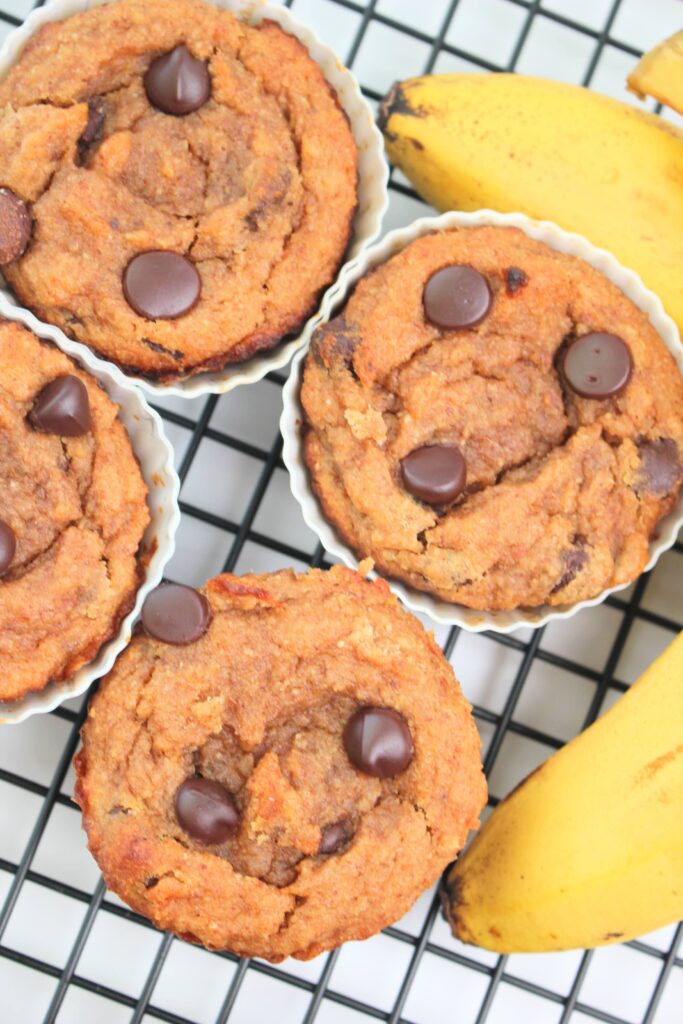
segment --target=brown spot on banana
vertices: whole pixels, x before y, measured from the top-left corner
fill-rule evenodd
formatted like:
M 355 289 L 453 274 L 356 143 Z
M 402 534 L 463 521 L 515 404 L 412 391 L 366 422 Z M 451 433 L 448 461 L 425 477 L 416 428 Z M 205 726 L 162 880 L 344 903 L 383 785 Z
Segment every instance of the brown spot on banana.
M 377 124 L 380 130 L 391 139 L 392 133 L 387 130 L 388 121 L 393 114 L 399 114 L 417 117 L 424 117 L 427 113 L 424 109 L 412 105 L 406 93 L 405 87 L 407 83 L 395 82 L 380 104 L 377 117 Z

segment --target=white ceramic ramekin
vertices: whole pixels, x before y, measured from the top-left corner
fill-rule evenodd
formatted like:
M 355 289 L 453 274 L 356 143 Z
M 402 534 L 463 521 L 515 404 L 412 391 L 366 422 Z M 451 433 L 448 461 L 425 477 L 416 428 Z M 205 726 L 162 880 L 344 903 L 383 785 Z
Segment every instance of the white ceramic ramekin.
M 374 122 L 372 110 L 362 95 L 357 80 L 342 64 L 331 49 L 320 41 L 313 31 L 296 20 L 287 8 L 269 5 L 259 0 L 208 0 L 216 6 L 228 9 L 252 25 L 267 19 L 275 21 L 287 32 L 300 40 L 334 89 L 349 120 L 359 153 L 358 207 L 354 218 L 352 234 L 346 255 L 348 261 L 357 257 L 379 234 L 383 217 L 388 205 L 387 183 L 388 171 L 382 136 Z M 225 393 L 240 385 L 258 381 L 268 373 L 286 365 L 298 348 L 305 344 L 319 318 L 324 296 L 320 306 L 296 336 L 241 363 L 226 366 L 222 370 L 198 374 L 185 380 L 163 384 L 130 374 L 129 378 L 153 396 L 173 395 L 190 398 L 212 393 Z M 45 5 L 35 9 L 21 26 L 10 32 L 0 50 L 0 81 L 17 60 L 29 39 L 44 23 L 63 20 L 77 13 L 113 0 L 49 0 Z M 96 354 L 95 358 L 111 367 L 111 362 Z M 14 301 L 7 289 L 5 293 L 10 302 Z
M 519 228 L 528 235 L 559 251 L 579 257 L 599 270 L 645 313 L 671 353 L 683 376 L 683 348 L 676 325 L 666 313 L 659 298 L 644 285 L 636 273 L 623 267 L 609 252 L 595 247 L 581 236 L 564 231 L 550 222 L 534 220 L 522 214 L 483 210 L 472 213 L 450 212 L 440 216 L 420 219 L 405 228 L 392 231 L 342 270 L 336 286 L 325 298 L 319 323 L 327 321 L 339 310 L 360 278 L 419 237 L 434 230 L 485 225 Z M 354 569 L 360 561 L 353 550 L 344 543 L 333 526 L 325 519 L 319 503 L 311 488 L 303 456 L 302 427 L 304 416 L 300 401 L 301 374 L 306 351 L 302 350 L 294 361 L 289 379 L 283 390 L 284 407 L 281 422 L 284 443 L 283 458 L 289 471 L 292 492 L 300 505 L 306 522 L 319 537 L 325 549 Z M 523 627 L 540 627 L 554 620 L 569 618 L 581 609 L 599 604 L 609 595 L 630 585 L 626 584 L 608 589 L 592 599 L 564 606 L 542 606 L 536 609 L 493 612 L 482 612 L 447 602 L 389 578 L 389 584 L 409 609 L 426 614 L 439 623 L 459 626 L 474 633 L 490 629 L 504 634 Z M 652 568 L 661 554 L 673 545 L 683 525 L 683 497 L 675 509 L 661 521 L 650 545 L 650 556 L 644 571 Z
M 83 694 L 92 682 L 106 674 L 112 667 L 116 658 L 129 643 L 133 625 L 139 614 L 145 597 L 162 579 L 164 568 L 174 552 L 176 532 L 180 518 L 178 504 L 179 480 L 174 468 L 173 450 L 165 436 L 160 416 L 149 406 L 140 390 L 129 383 L 118 369 L 95 358 L 89 349 L 65 338 L 61 331 L 43 323 L 30 313 L 13 305 L 0 292 L 0 319 L 12 320 L 26 327 L 39 337 L 54 343 L 99 381 L 109 396 L 119 407 L 119 416 L 128 434 L 148 490 L 148 504 L 151 520 L 143 539 L 143 551 L 150 553 L 142 581 L 137 592 L 134 606 L 121 623 L 117 635 L 103 645 L 95 658 L 68 679 L 48 686 L 17 701 L 0 702 L 0 725 L 18 723 L 37 713 L 49 712 L 66 700 Z

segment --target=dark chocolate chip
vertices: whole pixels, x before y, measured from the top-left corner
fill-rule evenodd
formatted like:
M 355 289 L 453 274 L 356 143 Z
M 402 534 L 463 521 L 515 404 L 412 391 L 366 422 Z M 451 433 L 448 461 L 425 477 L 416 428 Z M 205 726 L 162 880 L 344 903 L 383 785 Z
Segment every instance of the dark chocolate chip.
M 620 337 L 612 334 L 600 332 L 593 332 L 574 339 L 567 347 L 562 358 L 562 371 L 567 384 L 582 397 L 600 400 L 617 395 L 625 388 L 630 378 L 633 367 L 630 349 Z
M 486 277 L 472 267 L 465 265 L 452 265 L 443 268 L 432 275 L 425 286 L 423 294 L 423 305 L 426 318 L 436 326 L 446 329 L 456 329 L 476 326 L 486 317 L 490 310 L 492 302 L 492 293 Z
M 154 250 L 138 254 L 128 263 L 123 276 L 123 289 L 126 300 L 137 314 L 151 320 L 177 318 L 191 310 L 199 299 L 201 288 L 201 280 L 197 269 L 189 259 L 178 253 L 161 250 Z
M 202 107 L 211 96 L 211 80 L 206 63 L 192 56 L 185 45 L 181 44 L 171 51 L 155 59 L 150 65 L 144 77 L 144 84 L 148 99 L 152 105 L 165 113 L 178 116 L 188 114 Z
M 92 423 L 90 406 L 87 388 L 79 378 L 72 375 L 65 375 L 55 379 L 39 393 L 28 416 L 29 421 L 36 430 L 65 437 L 81 436 L 91 431 Z
M 4 521 L 0 520 L 0 576 L 4 575 L 8 570 L 14 557 L 16 550 L 16 538 L 14 532 L 9 525 Z
M 149 889 L 153 888 L 158 884 L 160 880 L 158 876 L 150 876 L 145 880 L 144 885 L 145 889 Z
M 8 188 L 0 188 L 0 266 L 6 265 L 22 256 L 26 249 L 30 239 L 32 226 L 31 217 L 25 203 Z
M 197 841 L 207 845 L 222 843 L 237 831 L 239 824 L 239 814 L 231 796 L 224 787 L 215 781 L 192 777 L 183 782 L 177 790 L 175 800 L 175 808 L 177 820 L 184 831 Z
M 562 552 L 561 557 L 563 569 L 561 577 L 551 590 L 551 594 L 554 594 L 569 584 L 578 574 L 588 562 L 588 555 L 585 549 L 585 538 L 580 535 L 576 535 L 573 539 L 573 547 Z
M 656 496 L 662 496 L 672 493 L 683 477 L 683 463 L 680 459 L 675 441 L 669 438 L 665 438 L 654 441 L 640 442 L 639 449 L 641 461 L 641 471 L 642 489 Z
M 141 616 L 144 629 L 151 636 L 166 643 L 177 645 L 186 645 L 196 641 L 207 632 L 211 619 L 211 611 L 208 601 L 202 594 L 190 587 L 179 584 L 170 583 L 160 585 L 148 595 L 143 605 Z
M 343 737 L 345 749 L 351 763 L 363 773 L 380 778 L 389 778 L 405 771 L 413 759 L 414 749 L 411 734 L 405 719 L 396 711 L 390 708 L 364 707 L 354 713 L 346 724 Z
M 528 283 L 528 275 L 520 268 L 512 266 L 507 268 L 505 272 L 506 292 L 508 296 L 512 296 L 525 287 Z
M 464 490 L 466 483 L 467 469 L 464 456 L 457 446 L 431 445 L 416 449 L 401 460 L 401 474 L 405 488 L 418 499 L 430 505 L 439 506 L 448 504 L 456 499 Z
M 318 854 L 325 855 L 330 855 L 336 852 L 348 840 L 348 833 L 344 822 L 338 822 L 325 827 L 322 831 L 321 839 Z
M 317 328 L 313 335 L 311 349 L 313 356 L 320 365 L 330 366 L 340 359 L 349 369 L 354 377 L 353 358 L 355 350 L 361 342 L 361 337 L 347 321 L 343 313 Z
M 101 137 L 105 119 L 105 105 L 103 97 L 99 96 L 95 96 L 88 99 L 88 116 L 86 126 L 81 135 L 78 141 L 79 149 L 84 150 Z

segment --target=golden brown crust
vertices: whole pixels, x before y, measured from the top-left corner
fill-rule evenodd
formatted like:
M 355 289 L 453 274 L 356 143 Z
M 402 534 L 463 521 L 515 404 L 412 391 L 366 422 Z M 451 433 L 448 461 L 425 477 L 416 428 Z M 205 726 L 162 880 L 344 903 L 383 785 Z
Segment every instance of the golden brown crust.
M 597 270 L 580 260 L 555 251 L 515 229 L 484 227 L 436 232 L 419 239 L 361 280 L 339 317 L 317 330 L 305 365 L 301 399 L 305 410 L 304 455 L 324 513 L 360 557 L 371 557 L 381 572 L 455 603 L 483 610 L 570 604 L 637 577 L 649 557 L 649 540 L 660 520 L 675 506 L 683 474 L 683 382 L 673 359 L 645 315 Z M 574 336 L 602 330 L 620 335 L 630 347 L 635 369 L 626 389 L 615 398 L 599 401 L 579 398 L 564 382 L 556 366 L 563 346 Z M 441 331 L 425 319 L 421 294 L 430 275 L 449 263 L 470 264 L 485 274 L 495 294 L 491 311 L 481 324 L 469 330 Z M 412 451 L 427 444 L 458 444 L 467 462 L 467 490 L 442 514 L 414 498 L 402 484 L 399 461 Z M 508 288 L 507 269 L 519 267 L 527 278 L 521 286 Z
M 347 119 L 331 87 L 302 44 L 270 20 L 253 27 L 201 0 L 169 0 L 160 19 L 155 0 L 120 0 L 39 29 L 0 87 L 0 182 L 30 204 L 34 223 L 33 239 L 24 256 L 7 266 L 4 274 L 21 299 L 44 318 L 131 371 L 165 381 L 244 360 L 297 331 L 317 305 L 321 291 L 333 280 L 350 238 L 357 188 L 357 151 Z M 149 249 L 169 249 L 189 256 L 203 280 L 201 299 L 189 313 L 174 320 L 149 320 L 137 315 L 124 299 L 121 282 L 123 271 L 134 255 Z M 142 79 L 152 59 L 181 43 L 209 64 L 213 97 L 195 113 L 175 118 L 150 107 Z M 89 100 L 103 105 L 104 123 L 96 141 L 83 145 Z
M 344 568 L 296 576 L 290 570 L 266 576 L 219 576 L 202 588 L 212 607 L 212 622 L 205 637 L 185 648 L 172 648 L 141 634 L 136 636 L 92 702 L 76 767 L 76 798 L 82 809 L 90 847 L 111 889 L 159 926 L 207 946 L 277 961 L 291 954 L 305 960 L 346 940 L 365 938 L 402 915 L 461 848 L 486 799 L 478 736 L 467 704 L 440 649 L 416 619 L 404 612 L 383 582 L 371 583 Z M 345 723 L 356 708 L 368 704 L 392 707 L 403 715 L 411 731 L 416 753 L 408 769 L 383 781 L 357 771 L 349 761 L 340 738 Z M 173 808 L 177 786 L 194 773 L 219 781 L 231 792 L 242 816 L 238 834 L 219 846 L 203 847 L 179 827 Z M 318 855 L 322 829 L 342 818 L 348 831 L 347 843 L 337 854 Z
M 138 551 L 149 520 L 146 487 L 126 432 L 118 417 L 118 408 L 95 380 L 59 351 L 16 324 L 0 321 L 0 423 L 3 440 L 0 456 L 3 484 L 0 494 L 0 518 L 10 525 L 17 539 L 17 551 L 7 574 L 0 581 L 0 661 L 11 668 L 0 678 L 0 700 L 13 700 L 68 677 L 94 657 L 101 645 L 117 633 L 121 621 L 132 608 L 144 568 Z M 66 374 L 77 376 L 87 388 L 93 427 L 85 436 L 66 438 L 34 431 L 25 419 L 38 393 L 51 381 Z

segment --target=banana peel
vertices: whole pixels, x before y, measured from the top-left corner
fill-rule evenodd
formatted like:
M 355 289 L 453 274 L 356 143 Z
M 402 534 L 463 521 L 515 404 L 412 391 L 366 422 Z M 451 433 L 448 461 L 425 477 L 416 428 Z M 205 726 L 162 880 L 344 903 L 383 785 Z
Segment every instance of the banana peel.
M 611 251 L 626 266 L 634 269 L 658 296 L 683 333 L 683 133 L 659 117 L 580 87 L 520 75 L 500 74 L 447 74 L 423 76 L 397 84 L 382 103 L 379 119 L 389 158 L 403 171 L 420 195 L 439 210 L 492 208 L 501 211 L 520 211 L 534 218 L 551 220 Z
M 625 941 L 683 918 L 683 632 L 606 714 L 532 773 L 495 810 L 444 880 L 443 904 L 456 937 L 500 953 L 533 952 L 592 947 Z
M 650 96 L 683 115 L 683 30 L 670 37 L 644 55 L 628 77 L 627 81 L 629 89 L 642 99 Z

